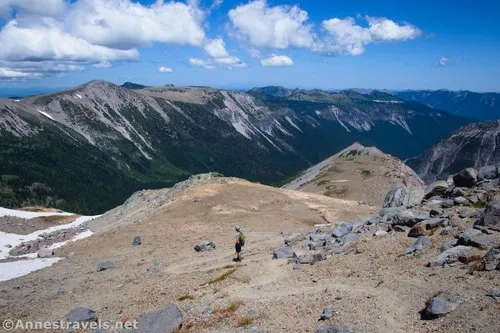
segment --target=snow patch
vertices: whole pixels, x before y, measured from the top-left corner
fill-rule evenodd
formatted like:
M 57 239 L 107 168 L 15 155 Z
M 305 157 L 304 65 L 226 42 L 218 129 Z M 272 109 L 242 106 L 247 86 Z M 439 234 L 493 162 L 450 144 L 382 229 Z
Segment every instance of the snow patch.
M 289 116 L 285 116 L 285 119 L 294 127 L 301 132 L 303 132 L 292 120 Z
M 77 97 L 80 99 L 82 99 L 82 96 L 78 94 L 76 94 L 76 98 Z
M 52 244 L 52 245 L 47 248 L 54 250 L 60 248 L 68 244 L 68 243 L 84 239 L 89 237 L 94 234 L 93 233 L 93 232 L 89 230 L 86 230 L 76 235 L 71 239 L 70 240 Z
M 12 216 L 21 218 L 28 219 L 39 217 L 54 216 L 68 216 L 73 215 L 75 214 L 64 212 L 33 212 L 16 210 L 0 207 L 0 217 L 3 216 Z
M 403 101 L 393 100 L 373 100 L 373 102 L 380 103 L 393 104 L 397 104 L 404 103 Z
M 48 118 L 52 120 L 54 120 L 54 118 L 50 115 L 47 113 L 40 110 L 37 110 L 37 111 Z
M 32 272 L 51 266 L 61 260 L 63 258 L 44 258 L 42 259 L 22 260 L 11 262 L 0 263 L 0 282 L 9 280 L 26 275 Z

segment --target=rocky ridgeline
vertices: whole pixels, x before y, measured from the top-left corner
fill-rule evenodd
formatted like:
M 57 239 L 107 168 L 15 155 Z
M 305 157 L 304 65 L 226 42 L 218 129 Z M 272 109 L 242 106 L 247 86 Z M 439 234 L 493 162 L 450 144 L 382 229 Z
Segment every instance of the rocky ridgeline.
M 496 166 L 485 166 L 478 171 L 471 168 L 466 169 L 451 177 L 446 181 L 437 181 L 425 187 L 415 187 L 397 186 L 387 194 L 379 216 L 362 218 L 355 221 L 344 221 L 333 224 L 320 225 L 311 232 L 285 235 L 282 247 L 274 251 L 273 259 L 287 258 L 294 269 L 301 269 L 303 264 L 313 264 L 334 255 L 342 255 L 360 252 L 357 245 L 360 240 L 373 240 L 394 232 L 405 232 L 410 237 L 416 238 L 415 243 L 405 250 L 404 255 L 413 256 L 422 254 L 432 243 L 431 237 L 436 234 L 453 238 L 440 245 L 440 253 L 433 259 L 426 263 L 426 267 L 448 267 L 458 265 L 469 265 L 472 270 L 500 271 L 500 169 Z M 422 314 L 423 319 L 434 319 L 455 309 L 461 301 L 459 296 L 443 294 L 431 298 Z

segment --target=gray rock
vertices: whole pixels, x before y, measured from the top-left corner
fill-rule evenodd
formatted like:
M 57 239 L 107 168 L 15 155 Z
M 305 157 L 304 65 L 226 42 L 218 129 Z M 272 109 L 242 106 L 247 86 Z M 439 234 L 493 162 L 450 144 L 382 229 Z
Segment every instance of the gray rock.
M 443 212 L 443 210 L 438 208 L 434 208 L 429 211 L 429 214 L 431 218 L 439 217 Z
M 498 167 L 495 165 L 490 165 L 488 166 L 484 166 L 479 169 L 478 174 L 478 180 L 487 180 L 494 179 L 499 177 L 498 171 Z
M 98 272 L 113 268 L 115 267 L 113 262 L 109 260 L 102 260 L 98 262 L 97 272 Z
M 425 188 L 424 194 L 424 198 L 430 198 L 434 196 L 443 196 L 444 194 L 448 189 L 449 184 L 445 181 L 436 181 Z
M 486 297 L 487 296 L 497 299 L 495 298 L 500 298 L 500 289 L 494 289 L 496 290 L 492 290 L 486 293 Z
M 273 259 L 291 258 L 294 254 L 294 250 L 290 248 L 281 248 L 279 249 L 274 251 L 273 255 Z
M 445 227 L 439 234 L 439 235 L 444 236 L 450 235 L 454 233 L 454 232 L 453 228 L 448 226 L 449 227 Z
M 456 187 L 472 187 L 477 183 L 478 177 L 478 171 L 473 168 L 468 168 L 461 171 L 457 174 L 453 176 L 453 181 Z
M 343 222 L 345 223 L 341 223 L 332 233 L 332 236 L 338 238 L 340 238 L 348 234 L 352 231 L 353 227 L 352 223 L 348 222 Z
M 425 236 L 420 236 L 413 245 L 406 249 L 405 253 L 408 254 L 416 254 L 420 253 L 431 244 L 431 241 L 429 237 Z
M 138 319 L 137 326 L 137 333 L 170 333 L 174 332 L 182 327 L 183 319 L 182 313 L 176 305 L 172 304 L 165 308 L 160 310 L 148 313 Z
M 133 241 L 132 245 L 134 246 L 138 246 L 142 244 L 142 241 L 140 236 L 135 236 L 133 240 Z
M 428 267 L 437 267 L 452 264 L 458 261 L 458 259 L 460 256 L 465 254 L 469 252 L 472 248 L 473 247 L 459 245 L 446 250 L 440 254 L 438 258 L 434 260 L 429 261 L 427 264 Z
M 342 240 L 343 245 L 347 245 L 348 244 L 354 243 L 360 240 L 361 236 L 361 234 L 354 234 L 350 233 L 352 234 L 348 234 L 343 237 L 342 236 L 341 242 Z
M 450 208 L 454 206 L 455 204 L 453 200 L 449 199 L 446 199 L 441 202 L 441 207 L 444 208 Z
M 440 250 L 442 253 L 456 246 L 457 244 L 457 240 L 451 240 L 446 242 L 441 246 Z
M 66 319 L 68 323 L 73 323 L 71 324 L 77 323 L 96 322 L 97 320 L 96 312 L 89 308 L 77 307 L 72 310 L 66 315 Z
M 6 244 L 5 247 L 8 248 L 12 248 L 12 245 L 10 244 Z
M 483 214 L 478 220 L 475 224 L 487 227 L 495 230 L 500 231 L 500 197 L 498 194 L 490 201 L 486 209 Z
M 414 226 L 417 223 L 424 220 L 429 219 L 429 215 L 425 213 L 416 212 L 412 210 L 407 210 L 406 209 L 402 210 L 390 211 L 383 217 L 392 222 L 393 225 L 402 225 L 410 227 Z
M 441 218 L 434 218 L 432 219 L 426 220 L 423 222 L 421 222 L 425 225 L 425 229 L 427 230 L 431 230 L 434 229 L 441 227 L 445 227 L 447 223 L 446 223 L 445 219 Z
M 491 248 L 487 253 L 484 258 L 484 268 L 486 271 L 499 270 L 500 270 L 500 248 L 495 249 Z
M 482 249 L 487 249 L 492 246 L 495 245 L 495 241 L 493 237 L 483 234 L 480 230 L 472 229 L 466 229 L 459 234 L 458 238 L 457 245 L 473 246 Z
M 328 235 L 319 233 L 314 232 L 316 233 L 311 233 L 309 236 L 309 238 L 312 242 L 319 243 L 323 242 L 324 243 Z
M 466 218 L 470 216 L 470 211 L 468 210 L 460 210 L 458 215 L 459 215 L 460 218 Z
M 424 319 L 435 319 L 439 317 L 443 316 L 457 309 L 460 304 L 462 300 L 458 295 L 446 294 L 442 294 L 431 298 L 427 301 L 425 309 L 423 315 Z
M 387 235 L 387 231 L 383 230 L 377 230 L 374 234 L 374 236 L 379 237 Z
M 208 251 L 215 250 L 216 246 L 215 245 L 212 241 L 204 241 L 195 245 L 194 250 L 197 252 L 203 252 Z
M 53 250 L 46 248 L 42 248 L 38 251 L 37 256 L 39 258 L 51 258 L 53 255 Z
M 334 325 L 332 326 L 326 326 L 320 327 L 314 332 L 319 333 L 356 333 L 358 332 L 355 328 L 343 325 Z
M 293 233 L 285 238 L 284 241 L 285 245 L 288 246 L 292 246 L 296 244 L 301 241 L 305 240 L 306 239 L 306 235 L 302 233 Z
M 293 265 L 293 269 L 296 270 L 301 270 L 303 268 L 301 264 L 298 263 L 294 263 Z
M 338 311 L 330 307 L 325 307 L 323 310 L 322 315 L 321 313 L 319 321 L 320 320 L 328 320 L 332 318 Z
M 367 224 L 371 225 L 375 224 L 379 224 L 381 221 L 381 217 L 371 217 L 367 222 Z
M 413 207 L 420 204 L 424 196 L 424 189 L 420 187 L 407 187 L 402 185 L 395 187 L 388 192 L 385 198 L 383 206 L 384 208 L 393 207 L 405 207 L 403 208 Z
M 408 237 L 418 238 L 418 237 L 427 235 L 426 228 L 424 222 L 420 222 L 413 226 L 408 233 Z
M 252 326 L 248 331 L 248 333 L 261 333 L 261 331 L 258 326 Z
M 457 205 L 467 205 L 469 204 L 469 200 L 467 198 L 460 196 L 453 198 L 453 200 L 454 204 Z

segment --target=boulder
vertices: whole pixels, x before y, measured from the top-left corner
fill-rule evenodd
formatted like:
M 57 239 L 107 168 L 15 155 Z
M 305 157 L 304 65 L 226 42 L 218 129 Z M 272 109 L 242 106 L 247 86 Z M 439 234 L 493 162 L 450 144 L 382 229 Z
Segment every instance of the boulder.
M 52 249 L 50 249 L 43 247 L 45 248 L 42 248 L 38 251 L 37 256 L 39 258 L 51 258 L 53 255 L 54 254 Z
M 424 198 L 428 199 L 434 196 L 443 196 L 446 192 L 448 189 L 449 184 L 445 181 L 437 181 L 427 186 L 424 191 Z
M 498 168 L 496 165 L 487 165 L 489 166 L 484 166 L 479 169 L 478 174 L 478 180 L 489 180 L 494 179 L 499 177 Z
M 133 246 L 138 246 L 142 244 L 142 241 L 140 236 L 135 236 L 132 243 Z
M 381 237 L 387 235 L 387 231 L 383 230 L 377 230 L 374 234 L 374 236 L 379 237 Z
M 491 236 L 483 234 L 480 230 L 474 229 L 466 229 L 459 234 L 458 237 L 457 245 L 473 246 L 482 249 L 487 249 L 492 246 L 496 244 L 495 239 Z
M 413 245 L 406 249 L 405 253 L 408 255 L 411 254 L 418 254 L 420 253 L 431 244 L 431 241 L 429 237 L 425 236 L 420 236 Z
M 467 187 L 469 188 L 472 187 L 477 183 L 478 177 L 478 171 L 473 168 L 468 168 L 461 171 L 455 175 L 453 177 L 453 181 L 456 187 Z
M 343 325 L 334 325 L 332 326 L 326 326 L 320 327 L 314 332 L 319 333 L 354 333 L 358 332 L 357 330 L 352 327 L 347 326 Z
M 96 312 L 91 309 L 82 307 L 77 307 L 72 310 L 66 315 L 66 319 L 68 323 L 74 324 L 81 323 L 93 322 L 97 322 L 97 319 Z
M 429 261 L 426 266 L 429 267 L 437 267 L 452 264 L 458 261 L 459 257 L 473 249 L 472 247 L 459 245 L 448 249 L 441 253 L 437 259 Z
M 486 293 L 486 297 L 487 296 L 497 299 L 500 298 L 500 289 L 493 289 L 495 290 L 490 290 L 490 291 Z
M 338 311 L 334 309 L 331 307 L 325 307 L 323 310 L 322 315 L 321 313 L 319 321 L 320 320 L 328 320 L 332 318 Z
M 291 258 L 294 254 L 294 250 L 291 248 L 281 248 L 279 249 L 274 251 L 273 254 L 273 259 Z
M 429 219 L 428 213 L 422 213 L 411 210 L 399 208 L 383 208 L 380 213 L 382 217 L 382 222 L 387 222 L 391 221 L 393 225 L 400 225 L 412 227 L 417 223 L 424 220 Z
M 384 208 L 393 207 L 402 207 L 406 208 L 415 206 L 420 204 L 424 196 L 424 189 L 420 187 L 407 187 L 401 185 L 393 188 L 388 192 L 385 198 L 383 206 Z
M 97 272 L 98 272 L 110 269 L 115 267 L 113 262 L 109 260 L 102 260 L 98 262 Z
M 452 208 L 455 204 L 453 200 L 451 199 L 444 199 L 443 201 L 442 199 L 441 206 L 443 208 Z
M 457 244 L 457 240 L 451 240 L 446 242 L 441 246 L 440 251 L 442 253 L 456 246 Z
M 439 294 L 429 299 L 426 304 L 426 307 L 423 312 L 422 315 L 424 319 L 435 319 L 443 316 L 457 309 L 460 304 L 462 300 L 458 295 L 450 294 Z
M 195 245 L 194 250 L 197 252 L 203 252 L 208 251 L 215 250 L 216 246 L 215 245 L 212 241 L 204 241 Z
M 462 196 L 458 196 L 453 199 L 454 204 L 457 205 L 467 205 L 469 204 L 469 200 L 466 198 Z
M 297 244 L 297 243 L 306 239 L 306 235 L 302 233 L 294 233 L 292 234 L 287 236 L 284 240 L 285 245 L 288 246 L 292 246 Z
M 423 222 L 422 222 L 425 227 L 426 230 L 430 230 L 435 229 L 441 227 L 445 227 L 447 224 L 445 219 L 441 218 L 431 218 L 433 219 L 426 220 Z
M 165 308 L 160 310 L 148 313 L 138 319 L 137 324 L 137 333 L 170 333 L 175 332 L 182 327 L 183 319 L 182 313 L 176 305 L 172 304 Z
M 500 270 L 500 248 L 491 248 L 487 253 L 484 258 L 484 268 L 486 271 L 499 270 Z
M 418 238 L 418 237 L 427 235 L 425 224 L 422 222 L 418 223 L 412 227 L 408 233 L 408 237 Z
M 500 231 L 500 197 L 498 194 L 490 201 L 487 207 L 481 217 L 477 220 L 475 224 L 499 231 Z
M 349 222 L 343 222 L 345 223 L 341 223 L 332 233 L 332 236 L 336 238 L 340 238 L 348 234 L 352 231 L 353 227 L 353 224 Z

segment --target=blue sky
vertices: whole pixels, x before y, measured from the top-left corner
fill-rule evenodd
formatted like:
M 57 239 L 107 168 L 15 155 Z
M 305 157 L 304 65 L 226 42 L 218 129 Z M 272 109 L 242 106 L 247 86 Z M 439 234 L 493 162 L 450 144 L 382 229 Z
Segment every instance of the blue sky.
M 402 89 L 466 89 L 476 91 L 500 91 L 500 24 L 497 17 L 500 9 L 498 1 L 418 1 L 371 1 L 367 0 L 333 1 L 274 1 L 192 0 L 187 2 L 115 0 L 5 0 L 0 3 L 0 87 L 71 87 L 97 78 L 120 84 L 129 81 L 150 85 L 201 85 L 241 89 L 267 85 L 280 85 L 288 87 L 335 89 L 351 88 Z

